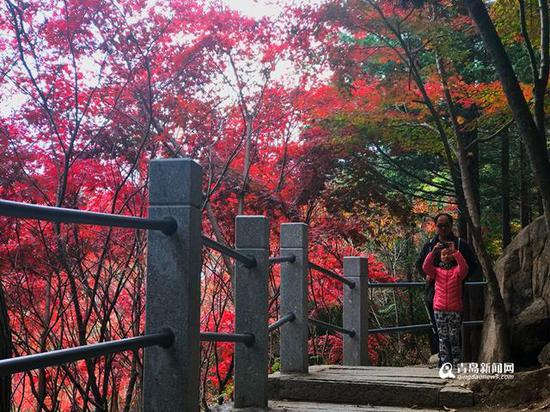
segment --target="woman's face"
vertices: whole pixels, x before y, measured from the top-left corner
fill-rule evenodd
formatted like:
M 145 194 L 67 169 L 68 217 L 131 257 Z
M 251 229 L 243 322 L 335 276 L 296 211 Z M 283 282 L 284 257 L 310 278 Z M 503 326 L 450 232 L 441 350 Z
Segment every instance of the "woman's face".
M 445 263 L 448 263 L 453 261 L 454 259 L 454 257 L 452 253 L 449 248 L 444 248 L 446 249 L 442 249 L 441 254 L 441 261 Z

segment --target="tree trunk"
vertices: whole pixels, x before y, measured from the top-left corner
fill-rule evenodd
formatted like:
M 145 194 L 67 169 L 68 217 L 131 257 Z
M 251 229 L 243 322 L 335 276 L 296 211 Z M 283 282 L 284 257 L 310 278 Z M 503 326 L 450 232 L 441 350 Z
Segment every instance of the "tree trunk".
M 457 224 L 458 236 L 464 239 L 468 239 L 468 233 L 467 224 L 462 207 L 460 207 L 460 211 L 459 209 Z M 462 192 L 462 188 L 460 186 L 460 190 L 457 190 L 457 202 L 460 206 L 465 204 L 465 200 Z
M 550 163 L 544 133 L 540 132 L 530 111 L 529 106 L 524 96 L 509 58 L 484 4 L 482 0 L 464 0 L 464 3 L 480 34 L 486 47 L 492 58 L 515 122 L 526 148 L 535 181 L 542 198 L 547 229 L 550 229 Z
M 211 206 L 210 201 L 206 205 L 207 216 L 211 224 L 214 235 L 217 242 L 227 246 L 217 219 Z M 233 266 L 229 257 L 225 254 L 221 254 L 221 256 L 227 271 L 230 275 L 232 287 L 232 295 L 231 300 L 235 295 L 235 277 L 234 273 Z
M 522 143 L 520 143 L 519 151 L 520 173 L 520 215 L 521 227 L 523 228 L 527 227 L 530 223 L 531 219 L 531 213 L 529 201 L 529 176 L 526 167 L 525 156 L 524 151 L 524 147 Z
M 468 148 L 466 155 L 468 166 L 468 171 L 472 177 L 474 199 L 481 218 L 481 202 L 479 182 L 480 159 L 479 152 L 479 144 L 477 143 L 478 133 L 477 127 L 472 130 L 462 131 L 460 135 L 464 145 Z M 483 291 L 479 288 L 465 288 L 464 295 L 464 301 L 465 305 L 464 309 L 465 319 L 470 320 L 479 320 L 483 318 L 484 310 Z M 468 361 L 477 362 L 481 343 L 481 330 L 477 327 L 467 327 L 463 328 L 464 338 L 464 360 Z M 465 123 L 475 124 L 474 118 L 478 115 L 477 110 L 473 110 Z M 482 274 L 478 272 L 477 276 L 469 276 L 468 281 L 479 281 L 483 280 Z M 468 230 L 468 242 L 471 246 L 474 241 L 472 230 Z
M 472 132 L 462 128 L 458 122 L 454 103 L 448 85 L 445 67 L 442 61 L 436 55 L 436 61 L 446 102 L 458 148 L 457 157 L 466 206 L 464 210 L 464 216 L 467 221 L 469 232 L 472 238 L 472 244 L 488 283 L 487 293 L 490 297 L 491 308 L 485 307 L 486 314 L 492 313 L 492 324 L 484 324 L 484 332 L 483 346 L 489 341 L 497 345 L 490 353 L 482 347 L 480 358 L 484 361 L 502 362 L 509 359 L 510 355 L 509 341 L 507 325 L 507 315 L 495 272 L 492 265 L 492 261 L 483 243 L 480 218 L 479 195 L 476 191 L 475 177 L 470 164 L 468 152 L 466 148 L 464 136 Z
M 511 240 L 511 227 L 510 223 L 511 219 L 510 204 L 510 174 L 509 165 L 510 161 L 509 144 L 509 135 L 508 130 L 504 130 L 501 137 L 501 181 L 502 203 L 502 249 L 504 250 Z
M 479 259 L 483 272 L 487 278 L 488 286 L 486 294 L 486 300 L 484 322 L 484 326 L 482 332 L 482 346 L 480 350 L 479 361 L 486 362 L 502 362 L 510 359 L 510 355 L 507 321 L 507 315 L 495 272 L 492 265 L 492 261 L 483 244 L 481 228 L 479 220 L 477 222 L 472 219 L 479 218 L 479 214 L 471 214 L 471 209 L 476 209 L 477 205 L 475 201 L 475 196 L 472 177 L 467 166 L 466 153 L 462 144 L 459 138 L 459 145 L 458 156 L 462 177 L 463 187 L 467 204 L 467 212 L 465 216 L 468 221 L 468 225 L 471 230 L 474 250 Z
M 1 281 L 0 282 L 0 359 L 11 358 L 12 348 L 11 331 L 9 325 L 9 318 Z M 11 386 L 11 376 L 7 376 L 5 377 L 0 377 L 0 412 L 10 412 Z
M 536 198 L 537 199 L 536 202 L 538 215 L 541 216 L 544 214 L 544 208 L 541 196 L 540 197 L 540 193 Z
M 479 182 L 479 172 L 480 168 L 479 155 L 479 145 L 476 141 L 478 136 L 477 128 L 471 131 L 461 133 L 462 140 L 468 149 L 466 154 L 468 165 L 468 171 L 472 176 L 473 190 L 474 199 L 481 221 L 481 200 Z M 465 288 L 465 296 L 464 300 L 465 306 L 464 311 L 466 319 L 471 320 L 479 320 L 483 318 L 484 308 L 483 289 L 475 287 L 473 288 Z M 477 327 L 467 327 L 463 328 L 464 338 L 464 361 L 478 362 L 481 343 L 481 330 Z M 473 275 L 468 278 L 469 281 L 483 281 L 483 276 L 480 270 L 475 276 Z M 468 243 L 473 246 L 474 240 L 474 235 L 473 230 L 468 230 Z M 471 114 L 477 117 L 477 112 Z M 468 120 L 474 120 L 474 117 Z
M 490 287 L 485 292 L 485 307 L 484 322 L 481 334 L 482 344 L 477 362 L 491 362 L 495 361 L 500 362 L 510 360 L 510 355 L 508 341 L 502 341 L 501 336 L 508 336 L 507 319 L 502 316 L 501 311 L 498 307 Z
M 249 116 L 246 116 L 245 121 L 246 134 L 244 159 L 243 174 L 242 186 L 240 191 L 238 195 L 238 208 L 237 215 L 242 215 L 244 211 L 245 202 L 245 198 L 247 191 L 249 176 L 251 161 L 251 142 L 253 129 L 252 120 Z
M 477 127 L 470 136 L 470 143 L 475 140 L 477 142 L 471 145 L 471 149 L 473 156 L 471 162 L 471 172 L 474 177 L 475 186 L 474 189 L 477 205 L 481 213 L 480 175 L 480 161 L 479 144 L 477 143 L 478 133 Z M 479 320 L 483 318 L 484 312 L 484 294 L 482 289 L 478 287 L 469 288 L 469 320 Z M 470 353 L 470 359 L 475 362 L 478 361 L 481 344 L 481 328 L 476 327 L 467 328 L 469 336 L 468 344 Z M 483 281 L 483 275 L 480 270 L 476 275 L 472 275 L 469 279 L 471 281 Z

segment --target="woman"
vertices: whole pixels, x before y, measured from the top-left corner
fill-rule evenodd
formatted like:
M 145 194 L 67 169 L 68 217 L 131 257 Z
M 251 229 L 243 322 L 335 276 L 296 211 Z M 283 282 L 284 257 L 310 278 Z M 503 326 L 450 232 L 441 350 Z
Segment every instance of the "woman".
M 468 273 L 468 265 L 460 251 L 455 248 L 454 242 L 439 242 L 426 257 L 422 268 L 429 282 L 435 279 L 434 312 L 439 338 L 439 364 L 440 368 L 444 363 L 451 363 L 454 367 L 460 362 L 461 354 L 460 329 L 462 320 L 463 304 L 462 293 L 463 281 Z M 438 266 L 434 265 L 434 261 L 439 261 Z

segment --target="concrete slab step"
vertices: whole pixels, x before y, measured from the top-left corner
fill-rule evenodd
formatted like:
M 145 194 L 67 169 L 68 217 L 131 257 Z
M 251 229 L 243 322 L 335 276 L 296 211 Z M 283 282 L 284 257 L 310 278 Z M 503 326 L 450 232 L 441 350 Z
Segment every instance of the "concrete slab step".
M 276 400 L 283 400 L 351 405 L 379 405 L 384 406 L 437 408 L 445 406 L 451 408 L 472 406 L 474 402 L 473 394 L 470 390 L 439 378 L 437 369 L 410 367 L 355 367 L 331 365 L 311 366 L 309 374 L 284 374 L 276 373 L 269 376 L 269 399 Z
M 282 401 L 271 401 L 269 405 L 270 406 L 270 410 L 280 412 L 286 411 L 287 412 L 355 412 L 353 411 L 362 412 L 435 412 L 440 410 L 438 409 L 412 408 L 389 406 L 359 405 L 352 405 L 320 403 Z
M 212 407 L 212 412 L 290 412 L 438 412 L 440 409 L 412 408 L 389 406 L 360 405 L 350 404 L 337 404 L 309 402 L 283 401 L 269 401 L 269 405 L 267 410 L 255 408 L 250 408 L 234 409 L 231 403 Z

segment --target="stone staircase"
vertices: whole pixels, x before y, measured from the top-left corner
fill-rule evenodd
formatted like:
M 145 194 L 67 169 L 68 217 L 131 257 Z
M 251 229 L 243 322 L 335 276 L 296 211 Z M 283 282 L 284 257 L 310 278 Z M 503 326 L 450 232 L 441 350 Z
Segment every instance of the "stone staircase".
M 441 379 L 438 375 L 438 370 L 421 367 L 367 367 L 323 365 L 309 367 L 310 374 L 286 374 L 274 373 L 268 377 L 270 408 L 277 411 L 355 411 L 367 410 L 384 412 L 388 411 L 419 410 L 437 410 L 444 407 L 451 408 L 467 407 L 474 405 L 474 396 L 470 390 L 459 385 L 460 381 Z

